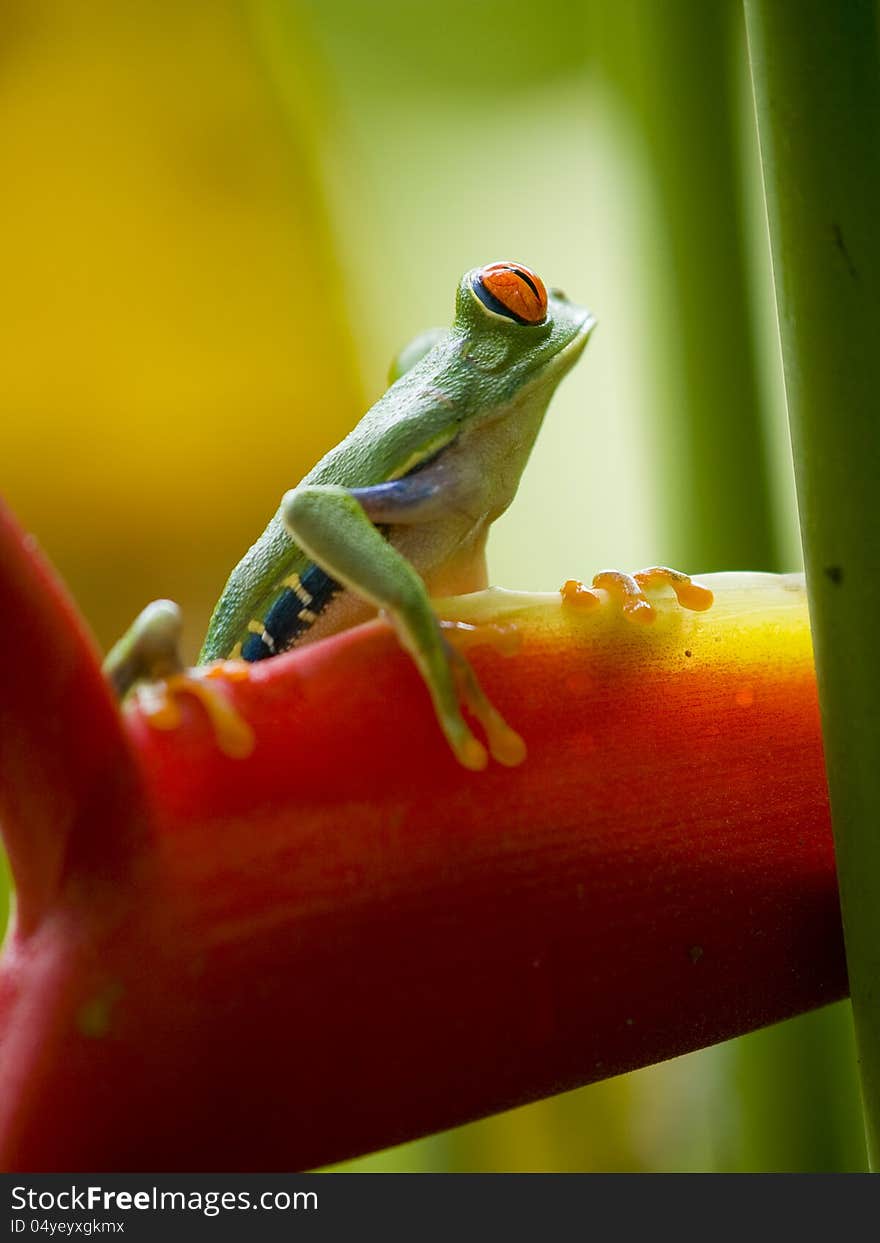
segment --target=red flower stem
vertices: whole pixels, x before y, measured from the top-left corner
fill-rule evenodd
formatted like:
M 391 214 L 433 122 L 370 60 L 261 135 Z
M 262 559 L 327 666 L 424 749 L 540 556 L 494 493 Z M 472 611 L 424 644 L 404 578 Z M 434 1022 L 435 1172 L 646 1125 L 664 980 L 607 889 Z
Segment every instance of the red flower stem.
M 487 693 L 530 747 L 522 766 L 470 774 L 455 762 L 439 731 L 422 681 L 386 626 L 378 622 L 263 664 L 223 689 L 254 731 L 255 749 L 245 760 L 223 755 L 202 704 L 183 696 L 180 727 L 159 733 L 134 709 L 121 720 L 103 685 L 93 649 L 62 592 L 8 522 L 2 532 L 3 639 L 17 653 L 35 639 L 41 656 L 11 662 L 3 692 L 2 810 L 23 901 L 0 961 L 0 1166 L 18 1170 L 273 1170 L 312 1167 L 393 1143 L 721 1040 L 842 996 L 847 988 L 803 585 L 787 579 L 715 580 L 716 605 L 699 615 L 661 601 L 652 626 L 633 626 L 611 602 L 583 611 L 555 599 L 485 594 L 442 606 L 461 620 L 514 622 L 522 644 L 513 656 L 480 647 L 468 653 Z
M 137 778 L 114 700 L 100 675 L 98 650 L 62 584 L 40 553 L 34 538 L 23 533 L 0 501 L 0 645 L 4 664 L 0 702 L 0 820 L 16 888 L 18 928 L 22 933 L 35 927 L 59 890 L 63 872 L 88 856 L 110 869 L 130 846 L 125 837 L 133 828 L 120 809 L 129 804 Z

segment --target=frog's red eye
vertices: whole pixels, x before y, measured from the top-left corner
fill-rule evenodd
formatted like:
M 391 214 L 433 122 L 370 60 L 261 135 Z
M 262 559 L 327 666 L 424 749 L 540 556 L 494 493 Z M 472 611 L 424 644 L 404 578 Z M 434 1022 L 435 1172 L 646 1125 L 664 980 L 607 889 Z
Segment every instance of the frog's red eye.
M 541 278 L 523 265 L 512 262 L 497 262 L 480 268 L 473 282 L 474 293 L 489 311 L 522 324 L 535 325 L 542 323 L 547 315 L 547 293 Z

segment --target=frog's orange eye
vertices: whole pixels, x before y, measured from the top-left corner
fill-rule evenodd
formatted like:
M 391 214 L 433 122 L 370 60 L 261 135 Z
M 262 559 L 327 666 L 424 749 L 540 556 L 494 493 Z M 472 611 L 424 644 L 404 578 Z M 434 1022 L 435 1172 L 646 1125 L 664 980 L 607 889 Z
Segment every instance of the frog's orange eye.
M 489 311 L 521 324 L 536 325 L 543 322 L 547 313 L 547 293 L 541 278 L 525 266 L 512 262 L 497 262 L 480 268 L 473 282 L 473 293 Z

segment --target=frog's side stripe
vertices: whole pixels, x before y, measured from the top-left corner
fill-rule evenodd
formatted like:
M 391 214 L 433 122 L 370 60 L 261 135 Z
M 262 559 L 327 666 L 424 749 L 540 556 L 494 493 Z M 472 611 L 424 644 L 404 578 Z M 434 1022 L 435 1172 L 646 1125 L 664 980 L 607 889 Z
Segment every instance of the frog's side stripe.
M 274 601 L 262 622 L 250 623 L 248 636 L 242 645 L 241 658 L 246 661 L 253 662 L 268 658 L 290 648 L 313 624 L 342 587 L 317 566 L 312 565 L 298 578 L 298 587 L 286 587 Z M 308 605 L 303 604 L 307 595 Z
M 300 574 L 293 573 L 283 580 L 282 586 L 291 589 L 297 596 L 304 606 L 309 606 L 312 602 L 312 598 L 309 592 L 304 588 Z

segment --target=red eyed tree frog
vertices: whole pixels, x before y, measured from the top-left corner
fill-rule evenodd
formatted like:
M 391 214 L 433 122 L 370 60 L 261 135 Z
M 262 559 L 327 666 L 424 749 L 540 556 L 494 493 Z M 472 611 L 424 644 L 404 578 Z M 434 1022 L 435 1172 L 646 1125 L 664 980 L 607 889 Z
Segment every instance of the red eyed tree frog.
M 429 691 L 440 727 L 460 764 L 475 771 L 486 767 L 489 755 L 462 715 L 463 702 L 482 726 L 492 757 L 511 766 L 525 757 L 525 745 L 485 698 L 465 660 L 447 640 L 430 598 L 472 592 L 487 586 L 485 547 L 489 527 L 511 504 L 553 391 L 582 354 L 596 320 L 521 264 L 499 261 L 466 273 L 459 284 L 453 325 L 418 337 L 400 356 L 389 388 L 351 432 L 285 496 L 267 528 L 234 569 L 215 608 L 198 664 L 228 660 L 259 661 L 354 625 L 381 610 L 390 618 L 405 649 L 411 654 Z M 188 680 L 178 655 L 179 611 L 170 601 L 151 604 L 109 654 L 104 669 L 120 696 L 139 684 Z M 606 576 L 601 585 L 620 591 L 621 576 Z

